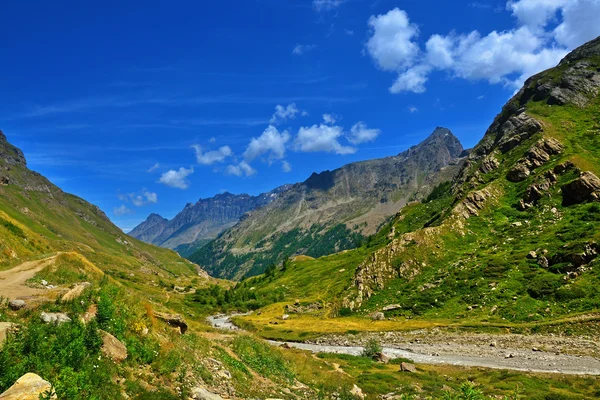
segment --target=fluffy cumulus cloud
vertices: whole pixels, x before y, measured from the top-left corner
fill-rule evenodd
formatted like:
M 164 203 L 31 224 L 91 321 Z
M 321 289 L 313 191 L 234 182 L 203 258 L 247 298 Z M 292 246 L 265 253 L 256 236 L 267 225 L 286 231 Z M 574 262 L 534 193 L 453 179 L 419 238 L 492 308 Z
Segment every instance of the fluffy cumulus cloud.
M 266 156 L 267 160 L 270 162 L 277 159 L 281 159 L 285 156 L 286 144 L 290 139 L 290 135 L 287 131 L 279 132 L 277 128 L 271 125 L 258 137 L 252 138 L 243 155 L 245 160 L 250 161 L 262 156 Z
M 371 16 L 368 22 L 371 31 L 371 35 L 366 45 L 368 51 L 380 68 L 384 70 L 393 71 L 411 66 L 420 50 L 418 44 L 414 41 L 418 35 L 418 30 L 417 26 L 411 23 L 406 12 L 397 8 L 394 8 L 386 14 L 377 16 Z
M 130 202 L 137 207 L 141 207 L 150 204 L 154 204 L 158 202 L 158 195 L 145 189 L 144 189 L 139 193 L 118 194 L 118 198 L 122 201 L 126 202 Z
M 367 127 L 367 125 L 362 122 L 358 122 L 352 127 L 348 136 L 348 141 L 353 144 L 357 144 L 374 141 L 378 137 L 380 133 L 380 129 L 371 129 Z
M 255 174 L 256 170 L 251 167 L 246 161 L 242 161 L 238 164 L 234 164 L 227 166 L 226 172 L 230 175 L 239 176 L 250 176 Z
M 194 169 L 192 168 L 187 169 L 182 167 L 177 170 L 170 170 L 162 174 L 159 180 L 159 182 L 167 186 L 180 189 L 187 189 L 190 183 L 186 178 L 194 172 Z
M 283 160 L 282 163 L 281 168 L 282 166 L 282 171 L 288 173 L 286 172 L 290 172 L 292 170 L 291 166 L 289 162 L 285 160 Z
M 553 66 L 572 49 L 600 35 L 600 24 L 597 19 L 600 14 L 600 0 L 519 0 L 507 2 L 507 10 L 514 16 L 516 24 L 513 29 L 500 32 L 495 31 L 485 34 L 475 31 L 467 33 L 434 34 L 428 38 L 422 49 L 417 42 L 418 30 L 410 21 L 405 11 L 396 8 L 385 14 L 371 17 L 368 22 L 371 32 L 365 48 L 380 69 L 397 72 L 397 77 L 390 89 L 391 93 L 409 92 L 424 93 L 431 72 L 436 70 L 448 72 L 452 77 L 476 81 L 485 80 L 493 84 L 502 84 L 514 90 L 520 87 L 526 78 L 538 72 Z
M 349 146 L 342 145 L 339 140 L 343 135 L 343 128 L 339 126 L 331 126 L 323 124 L 306 127 L 301 127 L 298 132 L 295 142 L 296 150 L 304 152 L 327 152 L 339 154 L 351 154 L 356 152 L 356 148 Z
M 208 151 L 204 151 L 200 145 L 193 145 L 192 147 L 194 148 L 198 164 L 205 165 L 210 165 L 222 162 L 234 154 L 229 146 L 221 146 L 218 150 Z
M 278 105 L 275 108 L 275 112 L 272 117 L 270 121 L 271 124 L 276 124 L 283 121 L 295 119 L 298 114 L 303 115 L 308 115 L 303 111 L 302 111 L 297 107 L 295 103 L 293 103 L 286 106 Z
M 121 216 L 131 214 L 133 214 L 133 211 L 125 206 L 126 205 L 122 205 L 118 207 L 115 207 L 113 210 L 113 214 L 116 216 Z

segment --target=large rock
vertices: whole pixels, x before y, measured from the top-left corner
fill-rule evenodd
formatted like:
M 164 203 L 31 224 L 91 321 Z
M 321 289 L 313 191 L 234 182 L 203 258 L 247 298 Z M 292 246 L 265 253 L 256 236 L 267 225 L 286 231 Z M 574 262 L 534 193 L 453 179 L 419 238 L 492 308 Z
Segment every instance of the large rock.
M 48 323 L 61 324 L 66 322 L 70 322 L 72 320 L 64 313 L 49 313 L 43 312 L 40 314 L 40 318 L 43 322 Z
M 223 400 L 223 399 L 220 395 L 209 392 L 208 390 L 202 387 L 199 387 L 191 389 L 191 394 L 193 399 L 200 400 Z
M 539 141 L 530 148 L 523 158 L 519 159 L 513 168 L 507 173 L 507 179 L 512 182 L 519 182 L 525 180 L 531 173 L 535 169 L 543 165 L 550 160 L 553 155 L 561 154 L 564 145 L 552 138 L 544 138 Z
M 580 177 L 562 187 L 563 201 L 563 205 L 569 205 L 581 203 L 587 201 L 600 201 L 600 178 L 591 172 L 587 171 L 580 174 Z
M 40 396 L 52 392 L 52 385 L 47 381 L 46 381 L 39 376 L 33 373 L 27 373 L 20 378 L 6 391 L 0 395 L 0 400 L 39 400 Z M 51 398 L 56 400 L 56 396 L 54 393 Z
M 416 368 L 414 364 L 409 363 L 405 362 L 402 362 L 400 366 L 400 371 L 405 372 L 409 372 L 413 373 L 416 372 Z
M 3 343 L 6 339 L 9 332 L 13 329 L 15 325 L 13 323 L 7 322 L 0 322 L 0 347 L 1 349 Z
M 382 310 L 385 311 L 390 311 L 398 309 L 400 309 L 403 307 L 399 304 L 391 304 L 391 305 L 384 306 Z
M 100 330 L 102 338 L 103 344 L 101 348 L 102 353 L 116 362 L 121 362 L 125 360 L 128 355 L 126 346 L 114 336 L 107 332 Z
M 26 306 L 26 302 L 24 300 L 16 299 L 14 300 L 10 300 L 9 303 L 9 308 L 14 311 L 20 310 Z
M 66 301 L 71 301 L 75 299 L 80 297 L 85 289 L 91 285 L 89 282 L 83 282 L 78 284 L 77 284 L 71 289 L 66 293 L 62 296 L 62 301 L 68 302 Z
M 169 325 L 179 327 L 182 335 L 187 331 L 188 326 L 182 316 L 178 314 L 171 314 L 159 312 L 154 311 L 153 316 L 168 323 Z
M 385 318 L 385 314 L 384 316 L 383 312 L 375 312 L 369 315 L 371 319 L 371 320 L 375 321 L 384 320 Z
M 363 399 L 366 397 L 361 388 L 354 384 L 352 390 L 349 392 L 356 398 Z

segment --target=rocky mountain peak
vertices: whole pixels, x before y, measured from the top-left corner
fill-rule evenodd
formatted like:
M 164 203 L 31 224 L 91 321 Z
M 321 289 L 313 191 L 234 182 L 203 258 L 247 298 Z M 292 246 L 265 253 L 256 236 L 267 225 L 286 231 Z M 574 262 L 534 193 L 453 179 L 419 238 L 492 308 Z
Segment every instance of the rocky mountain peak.
M 8 142 L 6 137 L 1 130 L 0 133 L 0 160 L 4 162 L 9 165 L 20 165 L 24 167 L 26 166 L 26 160 L 22 151 Z
M 588 42 L 574 50 L 562 59 L 558 66 L 561 66 L 583 59 L 585 59 L 596 56 L 600 56 L 600 36 Z

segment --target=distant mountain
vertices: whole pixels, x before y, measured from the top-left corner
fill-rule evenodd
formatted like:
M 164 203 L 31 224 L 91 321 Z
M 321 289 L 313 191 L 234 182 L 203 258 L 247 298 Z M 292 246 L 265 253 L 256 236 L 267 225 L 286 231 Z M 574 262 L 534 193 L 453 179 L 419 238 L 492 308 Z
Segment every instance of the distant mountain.
M 457 170 L 456 161 L 463 153 L 463 147 L 450 130 L 438 127 L 426 140 L 395 156 L 349 164 L 333 171 L 314 173 L 304 182 L 295 184 L 266 206 L 249 213 L 236 225 L 222 233 L 219 237 L 188 258 L 204 267 L 214 276 L 229 278 L 240 278 L 246 274 L 253 275 L 263 272 L 269 264 L 279 262 L 289 256 L 303 254 L 316 257 L 355 247 L 367 236 L 375 233 L 381 225 L 410 201 L 423 197 L 440 181 L 450 179 Z
M 278 195 L 287 189 L 290 185 L 284 185 L 269 192 L 254 196 L 246 194 L 235 195 L 227 192 L 205 199 L 201 199 L 195 204 L 188 203 L 183 210 L 171 220 L 166 219 L 157 214 L 152 214 L 142 223 L 128 234 L 140 240 L 163 247 L 175 249 L 184 255 L 192 253 L 204 244 L 218 236 L 222 231 L 236 224 L 245 213 L 267 204 L 276 199 Z

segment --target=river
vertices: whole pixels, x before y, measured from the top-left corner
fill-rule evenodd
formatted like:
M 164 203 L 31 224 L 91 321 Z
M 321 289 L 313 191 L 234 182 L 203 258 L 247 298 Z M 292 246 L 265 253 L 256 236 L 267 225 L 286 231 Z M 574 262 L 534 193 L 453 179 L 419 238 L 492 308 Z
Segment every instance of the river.
M 480 367 L 498 369 L 505 369 L 529 372 L 539 372 L 578 375 L 600 375 L 600 360 L 586 356 L 576 356 L 540 351 L 533 352 L 520 349 L 511 350 L 510 356 L 491 356 L 487 355 L 473 356 L 450 354 L 424 354 L 408 348 L 390 347 L 384 346 L 382 352 L 387 358 L 404 358 L 420 364 L 445 364 L 469 367 Z M 310 351 L 314 353 L 326 353 L 345 354 L 359 356 L 364 348 L 360 346 L 348 346 L 330 345 L 295 342 L 285 342 L 269 340 L 270 344 L 277 346 L 285 344 L 293 348 Z M 228 315 L 220 314 L 206 318 L 210 325 L 217 329 L 243 331 L 232 322 L 231 317 L 247 315 L 248 314 L 236 314 Z

